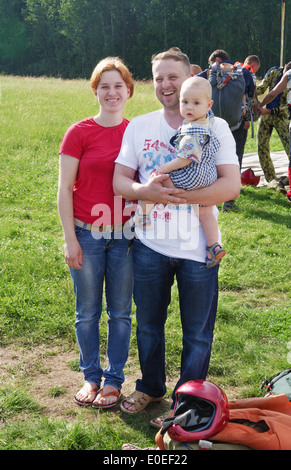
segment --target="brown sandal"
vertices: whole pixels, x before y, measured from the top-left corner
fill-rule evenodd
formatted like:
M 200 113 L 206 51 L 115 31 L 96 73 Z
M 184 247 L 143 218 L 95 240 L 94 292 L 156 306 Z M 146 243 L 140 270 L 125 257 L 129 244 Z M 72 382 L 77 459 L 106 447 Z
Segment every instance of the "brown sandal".
M 139 391 L 135 391 L 127 398 L 121 403 L 120 407 L 123 412 L 130 414 L 135 414 L 141 411 L 147 407 L 147 405 L 153 402 L 161 401 L 164 397 L 152 397 L 144 393 Z M 124 406 L 125 401 L 129 404 L 134 406 L 136 408 L 133 410 L 129 410 L 124 407 Z

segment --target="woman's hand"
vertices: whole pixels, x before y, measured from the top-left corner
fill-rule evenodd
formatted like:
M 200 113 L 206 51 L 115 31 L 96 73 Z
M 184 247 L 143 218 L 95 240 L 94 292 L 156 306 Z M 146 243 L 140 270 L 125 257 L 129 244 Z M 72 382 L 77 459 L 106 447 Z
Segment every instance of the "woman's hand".
M 67 265 L 71 268 L 76 269 L 82 269 L 82 251 L 81 247 L 79 243 L 76 238 L 76 240 L 72 241 L 69 243 L 65 243 L 65 261 Z

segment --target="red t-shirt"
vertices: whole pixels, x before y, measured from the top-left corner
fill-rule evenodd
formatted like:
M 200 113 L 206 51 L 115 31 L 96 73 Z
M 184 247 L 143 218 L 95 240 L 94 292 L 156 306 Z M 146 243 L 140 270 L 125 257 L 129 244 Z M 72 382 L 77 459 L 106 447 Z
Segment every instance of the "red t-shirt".
M 82 120 L 72 125 L 66 133 L 61 144 L 59 153 L 63 154 L 76 158 L 80 160 L 78 171 L 73 190 L 73 201 L 74 217 L 88 223 L 95 223 L 98 225 L 110 225 L 123 223 L 129 218 L 123 215 L 124 203 L 123 199 L 114 195 L 112 184 L 115 162 L 120 150 L 123 135 L 129 121 L 124 119 L 120 125 L 112 127 L 103 127 L 96 123 L 93 117 Z

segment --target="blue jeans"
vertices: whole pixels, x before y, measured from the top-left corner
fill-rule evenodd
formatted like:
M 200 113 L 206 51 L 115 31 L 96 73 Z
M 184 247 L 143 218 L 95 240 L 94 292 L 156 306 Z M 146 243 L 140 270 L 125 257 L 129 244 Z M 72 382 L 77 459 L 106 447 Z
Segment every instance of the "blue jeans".
M 137 337 L 142 378 L 137 380 L 136 389 L 153 397 L 161 397 L 166 393 L 165 356 L 165 343 L 164 328 L 167 316 L 167 309 L 171 299 L 171 288 L 173 284 L 175 274 L 179 292 L 180 312 L 183 336 L 180 377 L 173 394 L 173 401 L 175 391 L 178 386 L 190 380 L 205 379 L 207 374 L 210 358 L 217 307 L 218 293 L 218 265 L 207 269 L 205 263 L 182 259 L 171 258 L 158 253 L 143 245 L 139 240 L 135 240 L 133 246 L 134 286 L 134 298 L 137 309 Z M 171 341 L 175 341 L 174 335 Z
M 114 239 L 114 233 L 106 234 L 106 238 L 96 239 L 91 231 L 75 226 L 76 235 L 83 252 L 83 263 L 82 270 L 70 269 L 76 297 L 76 313 L 75 326 L 80 355 L 80 367 L 84 374 L 85 380 L 93 382 L 100 386 L 103 375 L 106 383 L 121 389 L 124 378 L 123 368 L 128 356 L 131 328 L 131 314 L 133 281 L 132 258 L 132 249 L 128 250 L 128 240 L 124 238 Z M 99 323 L 102 311 L 103 289 L 104 280 L 105 282 L 105 296 L 108 319 L 108 327 L 107 348 L 108 364 L 104 372 L 100 362 L 100 346 Z

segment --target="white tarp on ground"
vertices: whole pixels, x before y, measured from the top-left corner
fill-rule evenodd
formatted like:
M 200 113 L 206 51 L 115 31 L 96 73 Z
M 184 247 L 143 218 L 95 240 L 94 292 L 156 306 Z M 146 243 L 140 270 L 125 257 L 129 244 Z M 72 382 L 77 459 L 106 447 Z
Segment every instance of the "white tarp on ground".
M 242 172 L 248 168 L 252 168 L 256 176 L 261 176 L 260 182 L 258 186 L 263 186 L 267 184 L 261 167 L 257 153 L 251 153 L 249 154 L 244 154 L 242 162 Z M 281 151 L 277 152 L 271 152 L 271 156 L 276 172 L 277 178 L 288 175 L 288 161 L 289 163 L 288 157 L 285 151 Z

